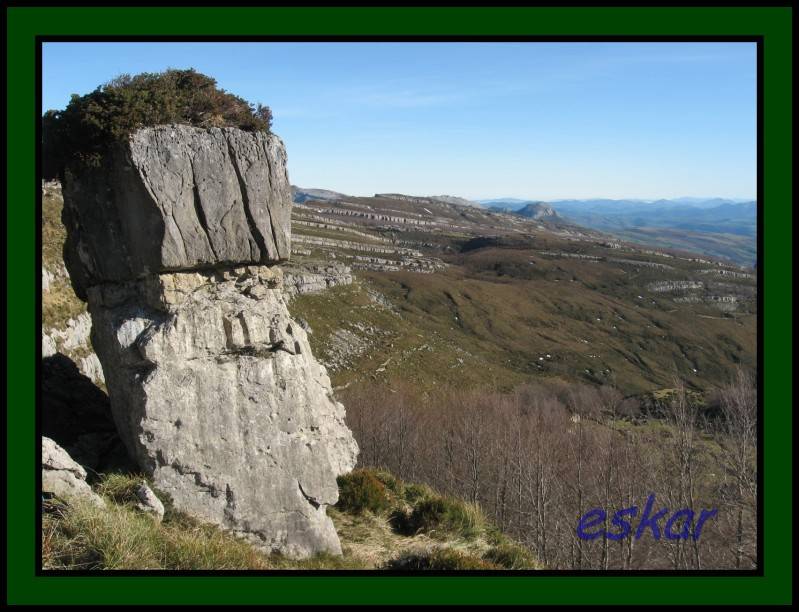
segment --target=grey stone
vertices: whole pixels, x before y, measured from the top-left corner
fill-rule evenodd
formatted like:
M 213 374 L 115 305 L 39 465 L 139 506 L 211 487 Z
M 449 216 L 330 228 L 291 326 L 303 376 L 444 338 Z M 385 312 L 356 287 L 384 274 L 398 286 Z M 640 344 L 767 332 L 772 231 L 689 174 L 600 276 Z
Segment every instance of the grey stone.
M 47 437 L 42 437 L 41 446 L 42 472 L 42 492 L 52 494 L 67 501 L 78 499 L 86 501 L 101 508 L 105 505 L 103 499 L 92 490 L 85 480 L 87 475 L 86 471 L 81 465 L 74 461 L 66 451 L 54 441 Z
M 55 281 L 55 277 L 53 273 L 52 273 L 43 266 L 42 267 L 42 291 L 45 292 L 49 291 L 50 285 Z
M 291 196 L 287 173 L 285 147 L 277 136 L 263 132 L 247 132 L 234 128 L 199 128 L 182 125 L 146 127 L 134 132 L 126 143 L 106 154 L 101 168 L 66 173 L 63 188 L 64 206 L 63 219 L 68 231 L 64 260 L 77 295 L 85 300 L 87 287 L 103 282 L 123 282 L 156 273 L 247 263 L 273 263 L 289 259 Z
M 79 371 L 95 383 L 105 383 L 104 372 L 103 374 L 102 366 L 97 356 L 93 351 L 84 357 L 80 357 L 78 364 Z
M 57 353 L 57 346 L 55 340 L 49 335 L 42 331 L 41 337 L 42 355 L 43 358 L 49 357 Z
M 153 516 L 157 522 L 161 522 L 164 516 L 165 510 L 162 502 L 144 481 L 136 488 L 135 493 L 139 501 L 137 508 L 142 511 Z
M 103 365 L 116 426 L 129 451 L 157 488 L 170 495 L 177 509 L 234 531 L 264 549 L 300 557 L 323 551 L 341 553 L 340 542 L 324 508 L 338 500 L 336 477 L 354 468 L 358 447 L 344 421 L 344 407 L 334 399 L 326 370 L 312 356 L 305 331 L 288 313 L 279 267 L 246 266 L 225 270 L 165 274 L 118 285 L 98 285 L 88 290 L 89 308 L 93 318 L 92 343 Z
M 358 447 L 344 421 L 344 407 L 334 399 L 327 371 L 312 357 L 305 330 L 288 315 L 281 268 L 266 266 L 289 258 L 291 199 L 284 146 L 277 136 L 231 129 L 161 126 L 139 130 L 104 159 L 104 168 L 64 178 L 65 259 L 75 291 L 87 302 L 92 321 L 90 341 L 102 366 L 116 429 L 128 452 L 156 488 L 168 495 L 177 509 L 237 533 L 263 549 L 301 557 L 323 551 L 341 553 L 339 539 L 325 509 L 339 498 L 336 477 L 354 468 Z
M 301 265 L 294 265 L 284 268 L 284 288 L 288 296 L 293 296 L 319 292 L 336 286 L 352 284 L 353 280 L 351 270 L 348 266 L 338 263 L 323 264 L 319 263 L 309 263 Z

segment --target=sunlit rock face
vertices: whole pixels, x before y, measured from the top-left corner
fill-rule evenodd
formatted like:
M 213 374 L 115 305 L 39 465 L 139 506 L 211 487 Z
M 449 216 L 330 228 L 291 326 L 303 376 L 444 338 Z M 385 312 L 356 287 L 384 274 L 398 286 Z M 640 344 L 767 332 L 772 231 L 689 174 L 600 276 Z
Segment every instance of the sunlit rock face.
M 290 192 L 283 145 L 276 136 L 230 129 L 161 126 L 139 130 L 106 163 L 106 177 L 94 171 L 68 180 L 64 192 L 67 239 L 65 258 L 77 293 L 87 300 L 92 319 L 91 341 L 104 371 L 115 424 L 131 456 L 180 510 L 233 531 L 266 550 L 299 557 L 324 552 L 341 553 L 340 544 L 325 507 L 338 501 L 336 477 L 354 468 L 358 447 L 344 421 L 344 407 L 333 398 L 329 377 L 311 353 L 306 333 L 288 312 L 280 262 L 290 255 Z
M 63 192 L 65 204 L 63 218 L 68 231 L 65 262 L 77 294 L 84 299 L 87 287 L 102 282 L 131 280 L 149 274 L 248 263 L 277 263 L 289 259 L 291 199 L 284 144 L 276 135 L 259 132 L 247 132 L 234 128 L 198 128 L 180 125 L 146 127 L 133 133 L 126 144 L 113 148 L 99 168 L 66 173 Z

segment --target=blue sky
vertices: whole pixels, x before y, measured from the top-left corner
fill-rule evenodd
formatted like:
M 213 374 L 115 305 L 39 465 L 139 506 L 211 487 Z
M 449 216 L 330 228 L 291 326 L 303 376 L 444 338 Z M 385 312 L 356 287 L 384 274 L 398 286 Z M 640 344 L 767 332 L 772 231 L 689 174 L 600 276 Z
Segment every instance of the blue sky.
M 291 183 L 306 187 L 327 188 L 359 196 L 388 191 L 422 195 L 452 194 L 472 198 L 511 197 L 548 200 L 566 198 L 662 198 L 685 196 L 754 197 L 756 190 L 756 52 L 754 43 L 46 43 L 43 52 L 43 109 L 64 108 L 72 93 L 84 94 L 119 74 L 192 67 L 217 79 L 220 86 L 253 102 L 268 104 L 274 113 L 274 130 L 286 142 Z

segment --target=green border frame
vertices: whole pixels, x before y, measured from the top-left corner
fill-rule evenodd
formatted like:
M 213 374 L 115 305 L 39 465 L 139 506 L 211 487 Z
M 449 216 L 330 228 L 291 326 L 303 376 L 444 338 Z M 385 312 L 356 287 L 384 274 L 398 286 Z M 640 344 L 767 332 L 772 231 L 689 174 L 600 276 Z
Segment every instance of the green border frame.
M 792 7 L 697 7 L 425 8 L 87 7 L 37 7 L 7 6 L 7 376 L 7 603 L 161 603 L 206 604 L 484 603 L 648 603 L 783 604 L 792 602 L 792 277 Z M 36 576 L 35 522 L 30 503 L 36 493 L 30 462 L 35 459 L 35 363 L 40 324 L 36 319 L 36 211 L 35 140 L 36 43 L 37 35 L 251 35 L 373 35 L 764 36 L 763 193 L 763 285 L 764 415 L 764 576 L 754 576 L 452 576 L 135 576 Z

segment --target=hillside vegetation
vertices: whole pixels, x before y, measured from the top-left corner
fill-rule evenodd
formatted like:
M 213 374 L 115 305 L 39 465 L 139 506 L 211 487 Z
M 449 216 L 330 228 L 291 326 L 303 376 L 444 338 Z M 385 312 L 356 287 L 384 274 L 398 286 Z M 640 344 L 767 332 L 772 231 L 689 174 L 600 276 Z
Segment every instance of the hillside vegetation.
M 294 299 L 291 312 L 307 320 L 314 331 L 310 338 L 315 353 L 332 368 L 333 385 L 342 386 L 361 380 L 406 380 L 428 390 L 438 385 L 509 388 L 539 378 L 615 385 L 628 394 L 639 394 L 670 386 L 677 375 L 694 389 L 710 389 L 725 383 L 736 365 L 754 366 L 755 312 L 724 313 L 709 305 L 674 303 L 672 295 L 647 291 L 646 286 L 664 277 L 647 269 L 631 270 L 567 258 L 547 258 L 536 251 L 485 248 L 453 258 L 450 267 L 434 274 L 362 272 L 356 284 Z
M 384 197 L 313 201 L 294 207 L 293 266 L 341 262 L 352 266 L 356 282 L 291 298 L 290 312 L 308 328 L 314 355 L 326 365 L 361 450 L 360 469 L 340 481 L 341 503 L 328 511 L 342 541 L 344 557 L 319 556 L 302 562 L 263 554 L 227 533 L 170 510 L 161 525 L 138 513 L 118 490 L 132 485 L 131 475 L 110 476 L 95 485 L 108 499 L 108 511 L 77 506 L 47 510 L 43 526 L 45 567 L 140 568 L 340 568 L 427 569 L 558 568 L 601 569 L 753 567 L 756 536 L 756 396 L 752 374 L 756 363 L 756 278 L 753 271 L 700 257 L 626 244 L 571 226 L 531 220 L 444 202 Z M 620 508 L 642 502 L 652 492 L 668 507 L 720 507 L 719 520 L 708 528 L 700 544 L 601 539 L 584 543 L 573 535 L 578 518 L 591 507 Z M 62 275 L 43 296 L 43 325 L 60 329 L 85 309 Z M 49 271 L 61 266 L 60 192 L 45 193 L 43 204 L 43 261 Z
M 43 569 L 112 569 L 235 570 L 340 569 L 456 570 L 537 569 L 541 567 L 526 550 L 503 535 L 485 518 L 479 508 L 459 500 L 443 496 L 426 486 L 403 483 L 384 471 L 358 470 L 339 479 L 341 493 L 338 507 L 327 509 L 342 542 L 343 556 L 320 554 L 301 560 L 263 553 L 245 541 L 212 525 L 204 524 L 176 510 L 167 502 L 164 519 L 160 523 L 136 509 L 135 487 L 144 479 L 140 475 L 112 474 L 101 477 L 95 488 L 105 498 L 106 508 L 76 502 L 68 506 L 56 501 L 45 503 L 43 519 Z
M 42 246 L 42 267 L 52 273 L 60 270 L 63 266 L 63 257 L 62 250 L 66 235 L 66 231 L 61 221 L 61 216 L 63 205 L 63 200 L 60 194 L 54 191 L 48 191 L 42 195 L 42 215 L 41 224 Z M 43 330 L 56 329 L 64 329 L 68 321 L 87 311 L 86 306 L 75 294 L 67 277 L 63 275 L 56 275 L 47 291 L 43 292 L 42 299 L 42 326 Z
M 756 273 L 752 269 L 689 253 L 621 242 L 583 228 L 417 198 L 384 196 L 305 202 L 294 209 L 295 262 L 345 261 L 356 271 L 355 283 L 293 298 L 291 312 L 309 325 L 314 353 L 326 364 L 361 450 L 360 465 L 384 468 L 407 480 L 424 483 L 480 507 L 502 531 L 519 540 L 545 567 L 567 569 L 649 569 L 751 568 L 756 562 L 756 394 L 753 375 L 756 365 L 757 328 Z M 696 542 L 598 538 L 589 542 L 574 536 L 579 518 L 590 508 L 642 507 L 650 494 L 667 508 L 718 508 L 719 516 Z M 438 258 L 443 264 L 432 269 L 421 266 L 402 249 L 417 249 L 421 258 Z M 383 240 L 380 254 L 364 258 L 363 251 Z M 303 243 L 303 236 L 320 236 L 323 224 L 326 242 Z
M 405 479 L 428 484 L 449 495 L 478 506 L 502 532 L 521 542 L 544 566 L 553 569 L 697 569 L 709 567 L 750 568 L 755 563 L 756 521 L 756 390 L 751 379 L 741 371 L 736 381 L 713 395 L 692 394 L 676 381 L 676 387 L 650 395 L 646 403 L 625 399 L 614 387 L 555 382 L 519 386 L 511 392 L 446 387 L 427 394 L 407 383 L 353 385 L 339 393 L 347 408 L 347 420 L 360 446 L 359 466 L 379 466 Z M 581 517 L 591 509 L 602 508 L 611 513 L 634 506 L 641 509 L 652 494 L 659 509 L 717 509 L 718 517 L 706 527 L 700 540 L 655 538 L 648 534 L 643 539 L 599 537 L 589 541 L 577 538 L 574 531 Z M 616 530 L 606 522 L 605 531 Z

